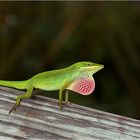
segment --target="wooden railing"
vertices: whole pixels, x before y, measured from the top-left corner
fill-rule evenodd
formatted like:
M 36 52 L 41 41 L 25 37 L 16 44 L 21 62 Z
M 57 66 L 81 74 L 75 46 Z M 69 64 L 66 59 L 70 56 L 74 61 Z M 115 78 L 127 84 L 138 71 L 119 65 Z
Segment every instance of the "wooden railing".
M 58 101 L 54 99 L 36 95 L 34 99 L 28 99 L 23 101 L 20 106 L 14 113 L 8 114 L 9 111 L 14 104 L 16 102 L 14 101 L 16 96 L 23 93 L 23 92 L 13 89 L 2 87 L 0 87 L 0 140 L 6 140 L 4 139 L 12 140 L 16 139 L 17 140 L 24 139 L 35 140 L 40 139 L 44 140 L 53 139 L 68 139 L 83 140 L 102 139 L 106 140 L 110 139 L 114 140 L 118 139 L 127 140 L 140 139 L 140 121 L 122 116 L 116 115 L 109 113 L 89 108 L 74 104 L 66 105 L 63 106 L 63 110 L 59 110 Z

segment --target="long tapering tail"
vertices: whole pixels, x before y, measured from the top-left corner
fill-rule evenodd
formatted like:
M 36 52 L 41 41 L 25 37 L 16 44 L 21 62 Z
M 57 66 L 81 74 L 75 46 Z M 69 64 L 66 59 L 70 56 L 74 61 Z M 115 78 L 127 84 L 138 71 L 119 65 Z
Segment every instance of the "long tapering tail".
M 10 81 L 0 80 L 0 86 L 13 87 L 11 88 L 22 89 L 26 89 L 28 80 L 22 81 Z

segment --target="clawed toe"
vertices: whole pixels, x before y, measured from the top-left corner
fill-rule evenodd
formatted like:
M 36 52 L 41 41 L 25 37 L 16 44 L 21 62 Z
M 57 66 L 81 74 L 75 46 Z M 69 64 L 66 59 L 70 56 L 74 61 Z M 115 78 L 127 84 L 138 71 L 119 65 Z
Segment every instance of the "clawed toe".
M 15 104 L 13 108 L 9 111 L 9 115 L 12 111 L 15 111 L 19 106 Z
M 71 104 L 71 102 L 65 101 L 64 104 L 67 105 Z

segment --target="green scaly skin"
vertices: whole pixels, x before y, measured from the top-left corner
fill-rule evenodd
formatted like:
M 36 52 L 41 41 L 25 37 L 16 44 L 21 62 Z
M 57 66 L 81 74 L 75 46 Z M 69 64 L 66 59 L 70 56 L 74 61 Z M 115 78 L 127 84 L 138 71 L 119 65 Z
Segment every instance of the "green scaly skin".
M 0 80 L 0 85 L 3 86 L 10 87 L 18 89 L 27 89 L 27 92 L 19 96 L 17 96 L 15 105 L 14 106 L 10 111 L 9 114 L 14 110 L 15 111 L 20 104 L 21 100 L 29 98 L 32 96 L 32 92 L 34 88 L 40 89 L 43 90 L 51 91 L 55 90 L 59 90 L 59 105 L 61 110 L 62 108 L 62 96 L 64 89 L 68 89 L 69 86 L 78 79 L 82 77 L 87 77 L 91 76 L 95 73 L 103 68 L 105 66 L 91 62 L 84 61 L 82 62 L 78 62 L 70 66 L 63 69 L 48 71 L 40 73 L 34 76 L 28 80 L 22 81 L 8 81 Z M 68 102 L 68 92 L 66 92 L 66 94 L 65 101 Z M 71 90 L 73 90 L 72 88 Z

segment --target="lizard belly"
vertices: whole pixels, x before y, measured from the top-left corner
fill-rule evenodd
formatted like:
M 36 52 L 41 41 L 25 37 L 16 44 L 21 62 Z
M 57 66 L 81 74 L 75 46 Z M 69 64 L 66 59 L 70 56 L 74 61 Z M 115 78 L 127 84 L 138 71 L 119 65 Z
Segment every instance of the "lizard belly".
M 92 93 L 94 91 L 95 87 L 95 82 L 93 78 L 94 77 L 84 77 L 79 79 L 78 79 L 73 82 L 67 89 L 69 89 L 83 95 L 88 95 Z

